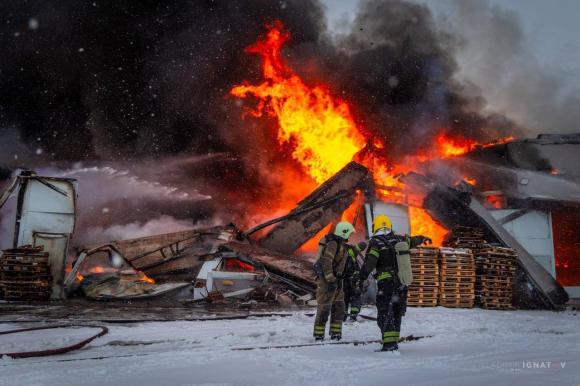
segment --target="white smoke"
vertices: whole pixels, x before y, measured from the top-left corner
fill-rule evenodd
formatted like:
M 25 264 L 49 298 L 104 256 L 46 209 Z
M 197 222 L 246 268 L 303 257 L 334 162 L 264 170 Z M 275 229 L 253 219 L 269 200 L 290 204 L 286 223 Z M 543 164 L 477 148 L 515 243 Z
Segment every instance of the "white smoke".
M 72 246 L 91 245 L 116 240 L 173 232 L 196 227 L 222 225 L 215 217 L 198 223 L 185 209 L 201 202 L 211 200 L 211 196 L 200 192 L 193 186 L 203 186 L 201 181 L 190 178 L 183 172 L 184 166 L 206 160 L 207 156 L 173 158 L 153 161 L 144 161 L 133 167 L 119 163 L 95 166 L 85 166 L 79 163 L 67 168 L 53 167 L 36 168 L 37 175 L 76 179 L 78 183 L 77 198 L 77 223 L 72 242 Z M 0 248 L 11 248 L 16 211 L 16 199 L 12 196 L 0 212 Z M 21 170 L 15 170 L 12 176 L 17 176 Z
M 106 227 L 92 227 L 85 230 L 75 237 L 76 243 L 82 245 L 106 243 L 111 241 L 143 237 L 158 234 L 162 234 L 180 231 L 194 228 L 193 222 L 188 220 L 179 220 L 167 215 L 162 215 L 161 217 L 144 222 L 134 222 L 126 224 L 119 224 Z

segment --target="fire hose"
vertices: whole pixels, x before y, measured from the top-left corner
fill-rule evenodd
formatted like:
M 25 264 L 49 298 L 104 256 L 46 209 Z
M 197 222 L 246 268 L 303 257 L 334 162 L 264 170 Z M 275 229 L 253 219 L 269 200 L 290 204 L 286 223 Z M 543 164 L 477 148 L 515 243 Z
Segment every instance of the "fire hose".
M 68 346 L 53 349 L 34 351 L 7 353 L 0 353 L 0 359 L 6 356 L 12 358 L 22 358 L 39 357 L 57 355 L 67 353 L 82 348 L 95 339 L 103 336 L 109 332 L 108 328 L 104 326 L 94 325 L 56 325 L 52 326 L 47 326 L 30 328 L 7 331 L 0 332 L 0 335 L 6 335 L 33 331 L 73 327 L 78 328 L 78 327 L 99 328 L 102 330 L 94 335 L 75 344 Z

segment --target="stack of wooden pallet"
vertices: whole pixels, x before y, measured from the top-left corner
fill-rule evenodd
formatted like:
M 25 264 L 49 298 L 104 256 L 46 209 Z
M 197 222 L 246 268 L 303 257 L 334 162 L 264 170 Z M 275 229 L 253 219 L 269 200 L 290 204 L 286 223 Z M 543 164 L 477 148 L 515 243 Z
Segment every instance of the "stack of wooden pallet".
M 476 256 L 478 250 L 486 243 L 483 230 L 476 228 L 460 226 L 455 226 L 452 230 L 444 242 L 444 246 L 452 248 L 459 248 L 470 249 Z
M 439 305 L 447 307 L 468 308 L 473 308 L 475 300 L 475 287 L 476 277 L 474 257 L 470 249 L 450 248 L 440 248 L 441 257 L 440 278 Z
M 439 283 L 439 270 L 438 263 L 439 249 L 431 247 L 419 247 L 411 250 L 411 262 L 413 277 L 413 283 L 409 288 L 407 304 L 411 306 L 430 307 L 434 307 L 438 305 Z
M 9 300 L 45 300 L 50 298 L 52 281 L 49 263 L 49 254 L 42 251 L 43 247 L 37 247 L 25 246 L 14 249 L 4 250 L 0 258 L 0 283 L 3 298 Z
M 513 287 L 517 266 L 517 254 L 513 249 L 509 248 L 487 246 L 479 251 L 476 264 L 478 271 L 477 295 L 479 304 L 484 308 L 489 309 L 497 309 L 506 310 L 513 309 L 512 303 Z

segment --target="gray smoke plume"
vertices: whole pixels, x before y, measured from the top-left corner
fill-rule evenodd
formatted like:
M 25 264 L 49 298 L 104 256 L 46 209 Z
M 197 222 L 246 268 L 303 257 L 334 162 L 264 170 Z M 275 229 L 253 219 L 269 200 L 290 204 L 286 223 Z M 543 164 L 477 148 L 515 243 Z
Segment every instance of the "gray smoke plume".
M 528 135 L 550 132 L 565 133 L 578 132 L 580 117 L 580 89 L 569 89 L 569 74 L 561 69 L 556 62 L 552 68 L 543 67 L 529 50 L 530 43 L 527 39 L 517 14 L 491 4 L 488 0 L 472 1 L 455 0 L 449 26 L 450 30 L 462 42 L 458 46 L 456 58 L 459 64 L 458 78 L 464 82 L 471 82 L 486 99 L 484 111 L 495 111 L 505 114 L 525 128 Z

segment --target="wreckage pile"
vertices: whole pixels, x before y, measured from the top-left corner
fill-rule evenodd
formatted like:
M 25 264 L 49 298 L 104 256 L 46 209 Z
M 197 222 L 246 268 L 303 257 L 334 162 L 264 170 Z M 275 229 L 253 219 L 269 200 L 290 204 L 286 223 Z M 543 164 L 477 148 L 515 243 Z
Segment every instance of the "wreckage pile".
M 411 306 L 428 307 L 434 307 L 438 305 L 439 287 L 439 268 L 438 263 L 439 249 L 432 247 L 420 247 L 411 250 L 411 262 L 413 277 L 413 284 L 409 286 L 408 297 L 407 304 Z
M 492 309 L 508 310 L 513 309 L 512 303 L 513 287 L 517 264 L 517 254 L 512 248 L 494 247 L 487 247 L 479 252 L 476 261 L 478 275 L 477 276 L 477 295 L 479 303 L 483 308 Z
M 51 292 L 52 278 L 50 273 L 49 256 L 48 252 L 42 252 L 43 247 L 37 247 L 25 246 L 14 249 L 4 250 L 0 259 L 0 293 L 1 297 L 7 300 L 46 300 L 50 298 Z
M 473 308 L 475 300 L 475 290 L 476 274 L 474 257 L 470 249 L 450 248 L 445 247 L 440 249 L 441 260 L 439 305 L 446 307 L 469 308 Z

